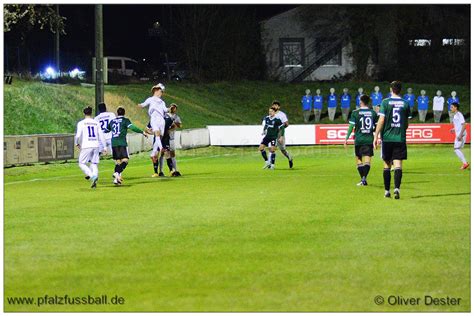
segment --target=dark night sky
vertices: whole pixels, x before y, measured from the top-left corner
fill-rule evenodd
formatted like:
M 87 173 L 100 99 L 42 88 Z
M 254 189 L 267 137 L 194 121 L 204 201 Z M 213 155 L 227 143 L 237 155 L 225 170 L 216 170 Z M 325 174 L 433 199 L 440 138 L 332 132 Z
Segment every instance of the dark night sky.
M 159 45 L 156 39 L 148 37 L 148 29 L 157 19 L 164 26 L 169 15 L 170 5 L 120 5 L 104 5 L 104 56 L 125 56 L 137 59 L 146 58 L 159 54 Z M 66 35 L 61 37 L 61 64 L 69 68 L 76 66 L 83 68 L 89 68 L 94 51 L 94 5 L 60 5 L 60 14 L 66 17 Z M 54 60 L 54 35 L 46 30 L 36 30 L 29 35 L 30 47 L 34 48 L 34 52 L 29 56 L 21 57 L 25 60 L 29 59 L 32 70 L 36 71 Z M 294 5 L 254 5 L 258 20 L 263 20 L 295 7 Z M 9 41 L 9 37 L 5 35 L 5 42 L 9 48 L 9 54 L 15 54 L 16 50 Z

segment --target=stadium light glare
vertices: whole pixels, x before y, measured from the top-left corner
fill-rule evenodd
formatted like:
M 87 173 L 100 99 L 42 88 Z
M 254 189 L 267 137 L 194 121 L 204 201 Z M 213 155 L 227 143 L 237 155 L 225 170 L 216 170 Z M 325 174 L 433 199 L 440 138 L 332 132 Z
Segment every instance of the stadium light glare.
M 55 79 L 59 77 L 59 73 L 51 66 L 47 66 L 44 71 L 45 72 L 40 72 L 40 77 L 43 79 Z
M 78 76 L 80 72 L 81 71 L 77 68 L 75 68 L 69 72 L 69 76 L 72 78 L 74 78 Z
M 51 76 L 57 75 L 56 74 L 56 72 L 54 68 L 50 66 L 49 65 L 46 69 L 46 74 L 50 75 Z

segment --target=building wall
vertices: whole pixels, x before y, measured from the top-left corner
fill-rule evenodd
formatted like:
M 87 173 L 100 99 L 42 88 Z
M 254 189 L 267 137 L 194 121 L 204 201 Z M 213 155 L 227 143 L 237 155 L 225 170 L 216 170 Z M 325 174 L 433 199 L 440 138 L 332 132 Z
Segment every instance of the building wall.
M 355 71 L 350 55 L 352 50 L 350 43 L 342 48 L 342 56 L 341 61 L 342 61 L 341 65 L 324 65 L 320 67 L 311 73 L 311 75 L 307 77 L 304 81 L 329 80 L 333 79 L 333 77 L 343 76 L 354 71 Z
M 305 28 L 301 20 L 301 14 L 304 14 L 305 6 L 300 6 L 264 21 L 261 24 L 262 43 L 264 52 L 266 57 L 267 70 L 267 74 L 270 79 L 286 80 L 284 74 L 289 70 L 280 64 L 280 38 L 304 38 L 305 52 L 311 51 L 316 38 L 328 34 L 324 31 L 319 34 L 308 32 L 307 29 L 318 29 L 322 30 L 326 29 L 330 30 L 330 21 L 321 19 L 315 20 L 313 26 Z M 306 81 L 325 80 L 330 80 L 335 76 L 342 76 L 354 70 L 350 55 L 352 47 L 348 44 L 342 48 L 341 65 L 336 66 L 330 65 L 321 66 L 305 79 Z M 305 60 L 305 65 L 311 64 L 311 60 Z M 301 69 L 293 69 L 297 73 Z

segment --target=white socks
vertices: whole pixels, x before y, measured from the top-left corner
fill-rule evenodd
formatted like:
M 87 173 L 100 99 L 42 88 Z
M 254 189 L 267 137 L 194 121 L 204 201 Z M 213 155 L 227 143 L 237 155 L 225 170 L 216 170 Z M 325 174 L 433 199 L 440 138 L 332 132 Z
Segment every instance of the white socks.
M 98 168 L 97 164 L 91 163 L 90 167 L 91 173 L 91 177 L 98 177 Z
M 467 163 L 467 162 L 463 153 L 460 149 L 455 149 L 455 151 L 454 149 L 455 153 L 462 162 L 463 164 Z
M 86 164 L 79 163 L 79 166 L 86 176 L 91 177 L 97 177 L 98 175 L 98 168 L 97 164 L 95 164 L 91 163 L 89 168 Z
M 159 171 L 160 173 L 163 172 L 163 166 L 164 160 L 164 156 L 160 156 L 159 161 Z
M 92 172 L 90 168 L 85 164 L 81 163 L 79 163 L 79 166 L 82 171 L 83 171 L 86 176 L 91 177 L 92 177 Z
M 172 164 L 175 171 L 176 170 L 177 172 L 177 164 L 176 159 L 177 158 L 173 157 L 170 159 L 172 160 Z
M 158 152 L 160 152 L 162 148 L 162 144 L 161 139 L 160 137 L 155 137 L 155 142 L 154 140 L 153 147 L 152 156 L 156 156 Z

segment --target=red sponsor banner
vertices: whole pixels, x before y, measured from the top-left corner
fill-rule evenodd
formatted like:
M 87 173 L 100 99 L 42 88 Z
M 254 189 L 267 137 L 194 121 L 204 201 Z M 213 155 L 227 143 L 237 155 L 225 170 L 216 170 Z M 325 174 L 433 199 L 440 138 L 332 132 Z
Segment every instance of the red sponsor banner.
M 418 143 L 422 144 L 435 143 L 453 143 L 455 135 L 449 132 L 453 128 L 453 124 L 447 124 L 436 123 L 432 124 L 410 124 L 406 134 L 407 138 L 407 143 Z M 320 125 L 315 125 L 315 132 L 316 144 L 343 144 L 348 130 L 348 124 L 322 124 Z M 467 139 L 466 143 L 470 143 L 471 138 L 470 131 L 470 124 L 466 124 L 467 135 Z M 351 136 L 349 143 L 353 143 L 353 134 Z

